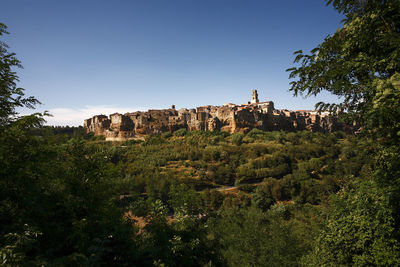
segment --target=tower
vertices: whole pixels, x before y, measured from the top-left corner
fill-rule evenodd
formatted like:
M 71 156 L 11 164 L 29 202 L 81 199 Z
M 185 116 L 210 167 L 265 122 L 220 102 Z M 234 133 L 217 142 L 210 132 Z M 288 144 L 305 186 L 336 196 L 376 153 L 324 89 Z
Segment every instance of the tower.
M 253 89 L 252 92 L 252 98 L 251 103 L 254 104 L 259 103 L 258 94 L 256 89 Z

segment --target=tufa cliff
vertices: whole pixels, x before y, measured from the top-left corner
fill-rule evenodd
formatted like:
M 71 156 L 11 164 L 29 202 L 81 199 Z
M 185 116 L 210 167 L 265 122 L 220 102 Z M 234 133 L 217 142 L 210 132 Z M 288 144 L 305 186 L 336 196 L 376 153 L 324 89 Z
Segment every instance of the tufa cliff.
M 112 114 L 108 117 L 104 115 L 97 115 L 84 121 L 84 127 L 87 133 L 92 133 L 105 136 L 107 140 L 125 140 L 147 134 L 156 134 L 168 131 L 171 132 L 179 129 L 184 128 L 190 131 L 195 130 L 212 131 L 217 130 L 226 131 L 231 133 L 238 132 L 246 132 L 254 128 L 266 131 L 284 130 L 285 131 L 297 131 L 308 130 L 314 132 L 330 132 L 338 130 L 344 130 L 343 125 L 338 123 L 335 118 L 327 113 L 322 113 L 315 111 L 300 110 L 296 111 L 282 110 L 275 109 L 273 101 L 259 102 L 257 90 L 253 90 L 252 95 L 252 100 L 245 104 L 239 105 L 228 103 L 222 106 L 204 106 L 193 109 L 182 109 L 176 110 L 174 104 L 170 109 L 141 111 L 123 114 L 116 113 Z

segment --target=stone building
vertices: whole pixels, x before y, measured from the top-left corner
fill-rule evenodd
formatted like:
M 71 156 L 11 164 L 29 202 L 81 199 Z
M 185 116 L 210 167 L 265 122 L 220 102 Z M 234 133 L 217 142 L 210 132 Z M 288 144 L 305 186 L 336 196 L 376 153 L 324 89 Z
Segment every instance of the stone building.
M 257 90 L 255 88 L 252 92 L 252 97 L 251 104 L 255 104 L 259 103 L 258 94 Z
M 104 115 L 97 115 L 84 121 L 84 127 L 87 133 L 93 132 L 96 135 L 105 135 L 107 140 L 124 140 L 147 134 L 155 134 L 168 131 L 174 131 L 178 129 L 184 128 L 190 131 L 194 130 L 213 131 L 218 130 L 232 133 L 237 132 L 246 132 L 254 128 L 266 131 L 284 130 L 285 131 L 301 131 L 303 130 L 325 132 L 330 132 L 344 129 L 342 125 L 337 122 L 335 118 L 326 113 L 321 113 L 316 111 L 298 110 L 299 111 L 281 110 L 275 109 L 272 101 L 259 102 L 257 90 L 253 90 L 251 100 L 248 104 L 238 105 L 230 103 L 220 106 L 204 106 L 193 109 L 182 109 L 176 110 L 173 104 L 170 109 L 141 111 L 123 114 L 116 113 L 112 114 L 108 117 Z

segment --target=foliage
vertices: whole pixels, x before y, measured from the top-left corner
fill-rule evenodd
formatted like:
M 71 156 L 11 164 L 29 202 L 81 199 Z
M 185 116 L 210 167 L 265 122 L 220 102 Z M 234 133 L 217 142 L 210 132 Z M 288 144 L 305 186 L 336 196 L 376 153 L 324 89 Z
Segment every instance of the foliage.
M 48 145 L 40 139 L 32 138 L 21 130 L 11 127 L 1 135 L 1 147 L 0 152 L 2 176 L 1 183 L 1 213 L 0 220 L 2 224 L 0 241 L 4 248 L 13 246 L 9 238 L 11 234 L 17 237 L 26 235 L 25 224 L 32 227 L 41 235 L 34 241 L 38 243 L 34 246 L 18 247 L 19 253 L 26 255 L 25 261 L 31 261 L 39 259 L 43 262 L 63 261 L 64 259 L 69 261 L 69 257 L 78 253 L 89 262 L 106 262 L 112 259 L 126 261 L 128 257 L 125 253 L 133 248 L 134 244 L 128 241 L 133 229 L 124 223 L 120 212 L 112 201 L 114 197 L 112 187 L 106 171 L 108 161 L 106 154 L 80 142 L 74 142 L 64 147 L 55 147 Z M 121 248 L 127 251 L 119 254 Z
M 171 185 L 169 194 L 169 203 L 176 213 L 180 212 L 181 213 L 189 214 L 194 215 L 198 215 L 200 212 L 199 208 L 201 207 L 201 201 L 200 196 L 194 190 L 190 189 L 184 184 L 178 185 Z
M 231 142 L 236 145 L 241 145 L 242 143 L 242 142 L 244 135 L 241 133 L 234 133 L 236 134 L 232 134 L 231 137 Z
M 344 15 L 343 26 L 330 36 L 309 54 L 305 54 L 300 50 L 295 52 L 296 56 L 295 60 L 300 66 L 289 69 L 291 78 L 296 79 L 291 82 L 293 94 L 315 95 L 324 90 L 341 97 L 342 103 L 338 104 L 318 103 L 319 109 L 337 112 L 356 122 L 361 128 L 365 150 L 362 154 L 370 156 L 373 160 L 362 167 L 353 165 L 349 169 L 341 167 L 345 176 L 351 178 L 342 182 L 342 191 L 330 201 L 331 206 L 324 228 L 316 242 L 313 251 L 305 260 L 305 265 L 322 266 L 352 265 L 363 266 L 371 265 L 388 266 L 399 266 L 400 185 L 398 177 L 400 172 L 399 159 L 399 125 L 400 111 L 399 94 L 400 90 L 399 83 L 400 64 L 398 59 L 400 54 L 400 2 L 392 0 L 379 1 L 369 0 L 364 1 L 346 0 L 327 0 L 336 10 Z M 341 159 L 351 155 L 352 151 L 343 151 L 339 158 Z M 345 173 L 362 177 L 359 183 Z
M 17 116 L 16 107 L 24 107 L 33 108 L 35 105 L 41 103 L 33 97 L 24 98 L 24 89 L 17 86 L 19 79 L 16 73 L 13 69 L 16 68 L 22 68 L 20 61 L 15 57 L 15 53 L 8 52 L 8 45 L 2 41 L 0 41 L 0 107 L 1 105 L 0 114 L 0 128 L 16 120 Z M 8 34 L 6 25 L 0 23 L 0 37 L 4 35 L 4 34 Z
M 180 129 L 176 131 L 173 133 L 174 135 L 179 137 L 180 136 L 185 136 L 187 134 L 187 130 L 182 128 L 183 129 Z
M 373 84 L 376 89 L 376 93 L 372 100 L 372 106 L 367 115 L 369 118 L 367 126 L 370 135 L 387 145 L 394 145 L 400 143 L 400 122 L 399 118 L 400 112 L 400 73 L 397 72 L 388 79 L 376 79 Z
M 263 185 L 265 186 L 258 186 L 256 190 L 252 197 L 252 200 L 255 206 L 260 209 L 264 211 L 267 211 L 275 202 L 275 201 L 272 195 L 271 188 L 272 187 L 267 186 Z
M 305 252 L 309 250 L 309 243 L 312 237 L 312 231 L 306 230 L 304 223 L 299 224 L 295 217 L 288 208 L 283 205 L 278 205 L 266 213 L 253 206 L 248 208 L 231 208 L 223 210 L 219 216 L 212 222 L 211 227 L 214 238 L 218 240 L 221 244 L 220 252 L 225 259 L 228 266 L 299 266 L 298 262 L 300 258 Z M 311 221 L 308 217 L 307 221 L 309 225 L 313 225 Z M 306 219 L 303 216 L 302 220 Z
M 388 79 L 400 71 L 400 64 L 398 59 L 400 52 L 400 1 L 380 1 L 328 0 L 327 4 L 332 4 L 335 9 L 344 14 L 344 25 L 332 35 L 327 37 L 318 47 L 312 50 L 310 54 L 305 54 L 300 50 L 295 52 L 295 62 L 301 65 L 290 69 L 290 78 L 297 78 L 291 82 L 293 94 L 315 95 L 324 90 L 343 98 L 343 104 L 329 104 L 319 103 L 318 107 L 324 110 L 339 111 L 346 111 L 355 115 L 359 123 L 363 123 L 363 119 L 367 118 L 366 114 L 368 109 L 373 105 L 373 100 L 377 93 L 375 82 L 380 79 Z
M 338 196 L 333 196 L 332 203 L 333 208 L 329 212 L 328 217 L 328 221 L 315 243 L 313 252 L 305 258 L 304 266 L 348 266 L 352 265 L 359 266 L 398 266 L 400 263 L 399 243 L 396 239 L 392 213 L 387 196 L 387 192 L 377 186 L 376 182 L 370 181 L 357 181 L 342 190 Z

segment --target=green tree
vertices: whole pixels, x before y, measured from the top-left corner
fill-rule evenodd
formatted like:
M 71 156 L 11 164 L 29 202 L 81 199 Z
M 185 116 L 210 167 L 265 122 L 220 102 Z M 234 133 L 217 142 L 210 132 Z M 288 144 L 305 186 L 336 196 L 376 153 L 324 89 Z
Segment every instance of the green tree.
M 400 181 L 399 177 L 400 171 L 399 161 L 400 157 L 399 141 L 400 109 L 399 101 L 400 45 L 400 0 L 364 0 L 326 0 L 327 4 L 331 4 L 336 10 L 344 16 L 343 26 L 330 36 L 309 54 L 305 54 L 300 50 L 295 52 L 296 56 L 294 62 L 300 65 L 290 69 L 291 89 L 295 95 L 316 95 L 324 90 L 342 98 L 340 104 L 318 103 L 316 108 L 337 112 L 350 121 L 354 120 L 360 125 L 365 138 L 365 143 L 369 143 L 365 153 L 370 153 L 376 158 L 372 165 L 373 173 L 361 173 L 363 180 L 357 184 L 358 188 L 348 191 L 344 191 L 331 201 L 332 209 L 325 224 L 325 228 L 314 247 L 313 253 L 308 259 L 307 264 L 316 265 L 358 265 L 398 265 L 398 232 L 400 223 Z
M 219 251 L 228 266 L 298 266 L 300 258 L 304 253 L 308 249 L 304 242 L 307 238 L 297 236 L 297 226 L 293 222 L 288 220 L 289 212 L 284 205 L 275 205 L 266 213 L 259 209 L 253 206 L 246 208 L 238 208 L 236 207 L 225 209 L 220 213 L 220 217 L 210 223 L 211 233 L 214 238 L 219 240 L 220 246 Z
M 235 133 L 230 136 L 230 138 L 231 142 L 236 145 L 241 145 L 244 137 L 244 134 L 240 133 Z
M 0 110 L 0 128 L 14 121 L 18 118 L 16 108 L 20 107 L 24 107 L 33 108 L 35 105 L 40 103 L 36 98 L 32 97 L 24 97 L 24 89 L 17 86 L 19 79 L 14 69 L 17 68 L 22 68 L 21 62 L 15 57 L 15 53 L 10 53 L 8 50 L 8 45 L 4 42 L 0 40 Z M 6 25 L 0 23 L 0 37 L 4 35 L 4 34 L 8 34 Z
M 340 110 L 355 114 L 359 124 L 373 104 L 373 100 L 377 93 L 377 88 L 375 82 L 379 79 L 388 79 L 400 71 L 400 63 L 398 59 L 400 52 L 400 2 L 396 0 L 386 0 L 382 1 L 368 0 L 364 1 L 354 0 L 326 0 L 327 4 L 331 4 L 339 12 L 344 15 L 343 27 L 338 29 L 334 34 L 329 36 L 316 48 L 312 50 L 310 54 L 304 54 L 302 50 L 296 51 L 295 62 L 301 65 L 290 69 L 290 78 L 296 79 L 291 84 L 291 90 L 296 95 L 300 94 L 308 96 L 317 94 L 324 90 L 341 97 L 344 101 L 340 104 L 318 103 L 318 107 L 324 110 Z
M 197 215 L 200 213 L 201 201 L 200 195 L 194 190 L 189 188 L 185 184 L 181 184 L 177 185 L 173 184 L 170 188 L 169 197 L 169 203 L 174 210 L 175 213 L 181 212 L 186 213 L 192 215 Z
M 387 195 L 388 192 L 378 187 L 375 181 L 371 181 L 356 182 L 343 189 L 339 194 L 339 196 L 333 195 L 332 203 L 333 209 L 328 212 L 328 222 L 316 241 L 313 252 L 306 257 L 303 262 L 305 266 L 400 266 L 400 255 L 399 253 L 400 245 L 396 238 L 393 218 Z
M 252 201 L 256 207 L 260 208 L 261 210 L 266 211 L 275 203 L 275 201 L 272 196 L 271 189 L 269 185 L 261 185 L 263 186 L 258 186 L 255 191 L 256 192 L 252 194 Z
M 95 145 L 88 145 L 82 140 L 56 145 L 47 139 L 33 136 L 34 128 L 42 123 L 42 114 L 34 114 L 30 116 L 18 116 L 17 107 L 32 107 L 39 102 L 33 97 L 24 98 L 23 88 L 17 88 L 18 77 L 12 68 L 21 66 L 14 54 L 7 51 L 7 45 L 0 41 L 0 246 L 0 264 L 12 266 L 67 265 L 80 265 L 119 264 L 135 260 L 135 253 L 132 227 L 123 220 L 122 212 L 117 208 L 113 199 L 115 194 L 107 167 L 110 163 L 110 155 L 105 151 L 99 151 Z M 6 33 L 6 25 L 0 24 L 0 36 Z

